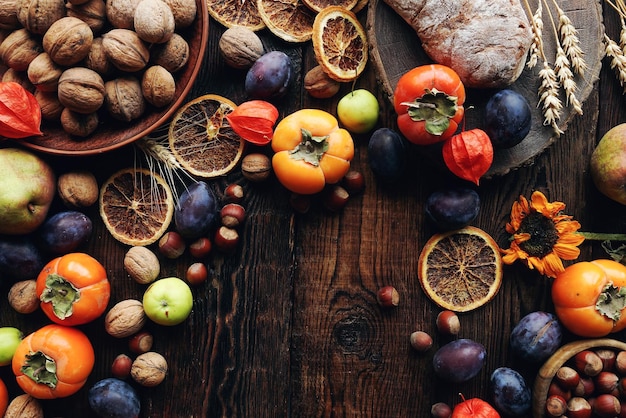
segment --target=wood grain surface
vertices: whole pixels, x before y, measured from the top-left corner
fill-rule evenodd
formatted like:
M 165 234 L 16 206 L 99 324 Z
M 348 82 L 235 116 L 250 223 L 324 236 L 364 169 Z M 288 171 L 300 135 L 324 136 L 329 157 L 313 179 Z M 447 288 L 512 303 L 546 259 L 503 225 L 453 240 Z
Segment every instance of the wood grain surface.
M 417 277 L 417 260 L 422 247 L 435 231 L 423 215 L 427 195 L 440 188 L 464 184 L 444 171 L 421 150 L 410 148 L 410 169 L 402 180 L 393 184 L 379 184 L 369 168 L 367 149 L 368 135 L 354 135 L 356 150 L 353 167 L 365 174 L 366 191 L 352 197 L 341 213 L 329 213 L 317 199 L 308 214 L 297 214 L 289 207 L 289 195 L 273 177 L 263 183 L 248 183 L 238 171 L 209 183 L 218 195 L 232 182 L 243 184 L 248 218 L 240 231 L 239 249 L 229 257 L 215 252 L 205 260 L 210 270 L 209 282 L 193 289 L 194 308 L 188 320 L 176 327 L 146 326 L 155 336 L 154 348 L 168 359 L 170 372 L 162 384 L 152 389 L 136 386 L 142 401 L 141 417 L 261 417 L 428 417 L 433 402 L 458 403 L 460 391 L 467 397 L 490 398 L 489 376 L 496 367 L 507 366 L 520 371 L 531 387 L 540 365 L 523 363 L 510 354 L 507 340 L 519 318 L 535 310 L 551 310 L 550 281 L 519 264 L 505 267 L 503 285 L 493 301 L 479 309 L 462 315 L 460 337 L 475 339 L 487 348 L 486 364 L 477 377 L 463 384 L 450 384 L 435 377 L 431 360 L 436 349 L 450 339 L 436 333 L 435 320 L 439 310 L 422 292 Z M 585 115 L 572 118 L 565 134 L 525 167 L 482 181 L 477 190 L 481 198 L 481 211 L 473 224 L 487 231 L 502 247 L 509 247 L 505 227 L 514 200 L 538 190 L 567 205 L 565 212 L 578 220 L 586 231 L 626 233 L 626 209 L 597 192 L 588 173 L 588 160 L 598 139 L 611 127 L 626 120 L 626 108 L 621 88 L 605 61 L 598 78 L 591 87 L 583 107 Z M 287 44 L 263 30 L 260 34 L 267 50 L 280 49 L 290 55 L 296 77 L 286 96 L 275 103 L 283 116 L 306 106 L 335 111 L 338 99 L 353 88 L 368 88 L 378 96 L 381 107 L 380 127 L 395 127 L 395 116 L 372 63 L 355 84 L 343 84 L 339 95 L 329 100 L 312 99 L 302 89 L 304 72 L 316 65 L 311 44 Z M 67 399 L 42 401 L 47 417 L 91 417 L 86 390 L 95 382 L 110 375 L 110 364 L 117 354 L 128 351 L 127 342 L 106 335 L 102 318 L 82 327 L 96 347 L 96 367 L 85 388 Z M 140 298 L 145 288 L 128 277 L 123 268 L 123 256 L 128 248 L 111 238 L 100 220 L 96 206 L 86 211 L 94 222 L 94 233 L 83 249 L 104 263 L 112 283 L 111 305 L 124 298 Z M 208 93 L 221 94 L 239 103 L 246 99 L 243 84 L 245 73 L 227 67 L 218 53 L 218 40 L 224 28 L 212 21 L 204 64 L 189 98 Z M 42 154 L 60 174 L 73 169 L 91 169 L 101 183 L 118 168 L 146 163 L 132 145 L 99 156 L 65 157 Z M 28 334 L 48 322 L 41 312 L 25 315 L 15 313 L 6 302 L 6 288 L 1 289 L 0 316 L 2 326 L 16 326 Z M 399 307 L 381 310 L 376 301 L 376 291 L 383 285 L 394 285 L 402 295 Z M 417 354 L 409 345 L 409 335 L 420 328 L 434 336 L 433 350 Z M 193 258 L 187 254 L 175 261 L 162 259 L 162 276 L 183 276 Z M 614 39 L 619 34 L 619 18 L 604 6 L 604 25 Z M 580 259 L 606 257 L 598 242 L 583 243 Z M 20 393 L 8 367 L 0 367 L 0 376 L 7 384 L 12 397 Z M 270 153 L 267 148 L 247 150 Z M 358 15 L 366 23 L 366 10 Z M 565 334 L 565 342 L 577 337 Z M 63 209 L 57 201 L 53 210 Z

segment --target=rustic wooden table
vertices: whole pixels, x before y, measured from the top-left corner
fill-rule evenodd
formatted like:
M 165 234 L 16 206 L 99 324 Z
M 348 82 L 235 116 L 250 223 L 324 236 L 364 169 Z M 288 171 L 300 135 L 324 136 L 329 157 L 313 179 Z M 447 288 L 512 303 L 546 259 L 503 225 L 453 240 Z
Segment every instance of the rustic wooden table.
M 367 164 L 367 135 L 355 136 L 356 154 L 352 166 L 364 174 L 367 184 L 364 193 L 353 197 L 341 213 L 330 213 L 317 204 L 305 216 L 291 211 L 287 193 L 274 178 L 262 184 L 249 184 L 238 171 L 210 183 L 218 191 L 231 182 L 243 184 L 248 218 L 242 230 L 239 248 L 234 255 L 225 257 L 216 253 L 205 259 L 212 276 L 204 285 L 194 288 L 194 309 L 188 321 L 171 328 L 147 325 L 155 337 L 154 349 L 166 356 L 170 367 L 166 380 L 157 388 L 138 388 L 142 404 L 141 417 L 427 417 L 433 402 L 458 403 L 460 391 L 467 397 L 489 397 L 489 375 L 496 367 L 509 366 L 521 372 L 531 386 L 539 366 L 524 364 L 510 354 L 507 343 L 512 328 L 523 315 L 536 310 L 550 310 L 550 281 L 519 264 L 504 267 L 504 281 L 498 295 L 484 307 L 461 316 L 461 337 L 473 339 L 487 346 L 487 361 L 479 376 L 464 384 L 452 385 L 436 379 L 431 364 L 435 348 L 448 341 L 435 331 L 435 318 L 439 310 L 422 292 L 417 277 L 417 258 L 425 242 L 435 232 L 424 216 L 424 199 L 435 189 L 459 182 L 436 168 L 417 149 L 411 149 L 411 169 L 403 180 L 393 185 L 378 184 Z M 584 116 L 575 118 L 566 133 L 530 165 L 482 182 L 478 190 L 483 204 L 474 225 L 487 230 L 501 246 L 508 247 L 505 227 L 512 203 L 521 195 L 528 197 L 535 189 L 544 192 L 549 199 L 567 203 L 566 212 L 581 222 L 585 231 L 626 233 L 626 209 L 599 194 L 590 181 L 588 161 L 597 139 L 613 126 L 626 120 L 625 98 L 611 68 L 605 63 L 598 83 L 584 105 Z M 96 347 L 97 364 L 85 388 L 67 399 L 43 401 L 47 417 L 92 417 L 87 402 L 87 387 L 110 374 L 109 367 L 116 354 L 128 352 L 126 340 L 114 339 L 104 332 L 102 318 L 82 327 Z M 101 223 L 96 206 L 87 211 L 96 226 L 90 242 L 83 249 L 103 262 L 113 285 L 111 304 L 129 297 L 140 298 L 144 288 L 129 278 L 122 267 L 126 247 L 113 239 Z M 239 102 L 244 99 L 243 82 L 245 72 L 228 69 L 219 56 L 217 42 L 224 28 L 211 20 L 209 45 L 203 68 L 191 96 L 215 92 Z M 265 32 L 263 36 L 267 49 L 280 49 L 291 55 L 296 78 L 286 97 L 277 104 L 283 116 L 302 107 L 318 107 L 334 112 L 338 98 L 320 101 L 309 97 L 302 88 L 304 72 L 316 64 L 311 44 L 287 45 Z M 73 158 L 45 156 L 60 172 L 84 167 L 93 170 L 101 183 L 115 170 L 142 160 L 132 145 L 100 156 Z M 1 289 L 0 326 L 15 326 L 27 333 L 48 322 L 40 311 L 29 315 L 16 314 L 6 303 L 6 289 Z M 382 108 L 380 126 L 394 127 L 394 117 L 371 66 L 355 85 L 379 93 Z M 376 304 L 376 290 L 384 285 L 394 285 L 401 294 L 400 307 L 384 311 Z M 409 335 L 418 328 L 430 332 L 436 340 L 434 349 L 421 355 L 410 348 Z M 175 262 L 162 260 L 162 275 L 182 276 L 193 259 L 187 254 Z M 598 242 L 581 245 L 581 260 L 605 256 Z M 620 22 L 604 7 L 607 32 L 616 38 Z M 0 371 L 12 397 L 20 393 L 7 366 Z M 339 97 L 353 88 L 344 84 Z

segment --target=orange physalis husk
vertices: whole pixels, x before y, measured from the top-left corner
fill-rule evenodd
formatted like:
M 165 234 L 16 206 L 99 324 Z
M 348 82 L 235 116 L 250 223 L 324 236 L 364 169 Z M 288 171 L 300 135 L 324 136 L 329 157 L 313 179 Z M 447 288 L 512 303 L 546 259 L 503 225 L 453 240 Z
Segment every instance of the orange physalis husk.
M 474 129 L 462 132 L 453 136 L 444 142 L 442 151 L 445 164 L 453 174 L 461 178 L 472 182 L 478 185 L 480 177 L 488 171 L 493 161 L 493 146 L 487 134 L 482 129 Z
M 273 128 L 278 118 L 279 113 L 276 107 L 267 101 L 259 100 L 250 100 L 239 105 L 229 114 L 226 117 L 232 128 L 235 132 L 245 140 L 256 145 L 266 145 L 271 141 L 273 134 Z
M 461 393 L 462 402 L 456 405 L 452 413 L 451 418 L 500 418 L 500 414 L 487 402 L 479 398 L 474 398 L 466 400 Z
M 0 136 L 13 139 L 29 137 L 35 135 L 43 135 L 40 129 L 42 116 L 40 107 L 34 95 L 19 84 L 15 82 L 0 82 Z

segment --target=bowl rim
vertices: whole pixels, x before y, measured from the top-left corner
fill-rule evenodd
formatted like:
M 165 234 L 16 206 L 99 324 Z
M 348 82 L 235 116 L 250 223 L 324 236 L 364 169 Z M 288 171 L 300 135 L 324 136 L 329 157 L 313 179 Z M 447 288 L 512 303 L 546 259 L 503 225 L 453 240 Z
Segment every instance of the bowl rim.
M 171 105 L 148 127 L 141 132 L 133 135 L 125 139 L 110 145 L 96 148 L 89 148 L 77 150 L 58 149 L 46 146 L 41 143 L 30 142 L 27 138 L 19 143 L 28 148 L 52 155 L 61 156 L 86 156 L 97 155 L 117 149 L 134 142 L 143 137 L 148 135 L 161 126 L 178 110 L 189 93 L 194 86 L 203 63 L 208 43 L 209 17 L 206 5 L 206 0 L 196 0 L 197 6 L 197 19 L 201 19 L 198 30 L 200 31 L 200 42 L 196 59 L 189 75 L 189 80 L 184 87 L 179 96 L 180 102 L 176 104 L 176 102 Z M 84 139 L 88 141 L 88 137 Z

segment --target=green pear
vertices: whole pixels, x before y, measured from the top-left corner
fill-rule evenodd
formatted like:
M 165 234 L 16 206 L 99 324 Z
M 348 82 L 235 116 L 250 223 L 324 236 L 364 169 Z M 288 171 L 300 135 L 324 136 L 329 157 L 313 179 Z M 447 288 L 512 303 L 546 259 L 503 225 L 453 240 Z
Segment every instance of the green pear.
M 615 126 L 609 130 L 601 139 L 592 154 L 590 162 L 590 172 L 594 183 L 598 190 L 611 199 L 626 206 L 626 123 Z
M 0 233 L 13 235 L 26 234 L 34 231 L 45 221 L 47 214 L 56 192 L 56 177 L 51 167 L 38 156 L 31 152 L 16 148 L 2 148 L 0 152 Z

